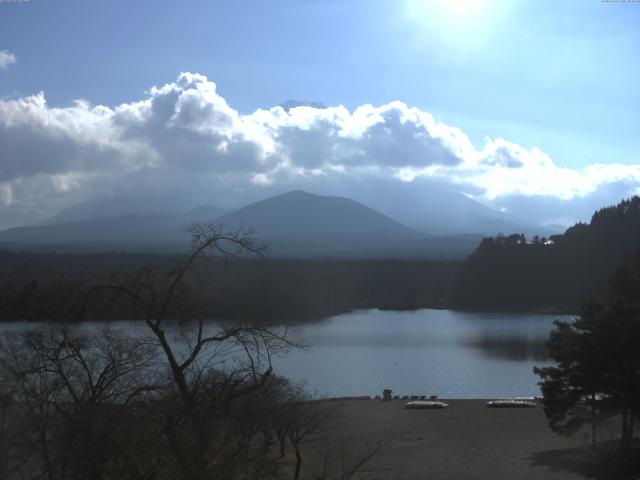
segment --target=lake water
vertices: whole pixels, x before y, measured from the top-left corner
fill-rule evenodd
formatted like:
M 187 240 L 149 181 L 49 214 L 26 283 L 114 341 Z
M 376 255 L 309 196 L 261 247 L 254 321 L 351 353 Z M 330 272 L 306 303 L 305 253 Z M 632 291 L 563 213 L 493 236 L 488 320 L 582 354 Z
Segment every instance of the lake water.
M 294 350 L 285 357 L 273 359 L 276 372 L 304 384 L 309 393 L 320 396 L 380 395 L 385 387 L 399 395 L 437 395 L 442 398 L 503 398 L 536 396 L 541 394 L 532 367 L 549 365 L 544 344 L 556 316 L 506 313 L 478 313 L 443 310 L 423 309 L 414 311 L 395 311 L 361 310 L 298 326 L 292 330 L 295 339 L 309 346 L 306 350 Z M 143 323 L 123 321 L 111 324 L 137 334 L 147 333 Z M 0 332 L 24 329 L 25 323 L 0 323 Z M 84 328 L 95 328 L 101 324 L 87 323 Z
M 422 309 L 415 311 L 393 311 L 363 310 L 332 317 L 317 323 L 304 325 L 294 332 L 311 348 L 305 351 L 295 351 L 274 362 L 277 371 L 295 380 L 304 381 L 308 391 L 323 396 L 364 395 L 381 394 L 385 387 L 400 395 L 437 395 L 442 398 L 502 398 L 540 395 L 537 376 L 532 373 L 533 366 L 549 365 L 544 344 L 556 316 L 506 313 L 476 313 L 447 310 Z

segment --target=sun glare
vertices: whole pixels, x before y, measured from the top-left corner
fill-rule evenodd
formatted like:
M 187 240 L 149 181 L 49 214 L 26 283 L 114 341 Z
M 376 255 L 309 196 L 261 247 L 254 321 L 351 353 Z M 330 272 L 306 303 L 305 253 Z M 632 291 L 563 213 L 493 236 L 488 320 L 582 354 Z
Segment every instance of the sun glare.
M 484 9 L 487 5 L 487 0 L 436 0 L 437 6 L 455 15 L 468 16 L 477 13 Z
M 407 0 L 406 4 L 409 15 L 434 15 L 438 17 L 449 17 L 453 19 L 463 20 L 465 18 L 470 18 L 480 14 L 485 14 L 491 6 L 491 0 Z
M 426 45 L 432 44 L 436 40 L 440 46 L 467 52 L 482 47 L 491 35 L 495 25 L 503 19 L 508 7 L 498 3 L 494 0 L 405 0 L 405 7 L 404 12 L 406 20 L 415 27 L 416 39 Z

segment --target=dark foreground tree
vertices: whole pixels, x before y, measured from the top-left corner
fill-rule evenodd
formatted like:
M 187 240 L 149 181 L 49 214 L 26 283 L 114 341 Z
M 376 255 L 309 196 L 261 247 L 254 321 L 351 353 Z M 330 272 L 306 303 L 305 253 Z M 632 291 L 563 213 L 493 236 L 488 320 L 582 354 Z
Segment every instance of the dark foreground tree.
M 3 337 L 0 349 L 0 369 L 4 395 L 12 399 L 8 412 L 14 431 L 19 428 L 19 435 L 3 439 L 11 452 L 3 460 L 4 478 L 67 478 L 76 479 L 112 477 L 117 472 L 126 472 L 127 478 L 148 478 L 157 461 L 149 461 L 154 455 L 147 451 L 149 438 L 142 438 L 148 416 L 141 414 L 153 391 L 152 353 L 147 342 L 140 338 L 133 338 L 108 328 L 87 333 L 67 325 L 54 325 Z
M 634 422 L 640 411 L 640 311 L 636 302 L 632 302 L 627 289 L 629 282 L 619 282 L 622 277 L 630 278 L 629 265 L 623 265 L 614 276 L 613 293 L 603 300 L 591 302 L 584 306 L 580 316 L 571 322 L 557 321 L 548 341 L 549 354 L 558 366 L 533 369 L 540 376 L 544 407 L 550 426 L 556 433 L 569 435 L 590 423 L 593 445 L 597 440 L 597 423 L 618 414 L 621 420 L 621 441 L 625 448 L 630 447 L 634 434 Z M 619 284 L 625 286 L 624 295 L 620 294 Z
M 193 480 L 217 478 L 264 478 L 277 468 L 266 448 L 253 448 L 265 434 L 260 427 L 261 399 L 265 391 L 273 388 L 271 358 L 286 352 L 294 343 L 289 340 L 286 329 L 277 330 L 268 328 L 207 323 L 198 310 L 198 299 L 190 296 L 189 283 L 198 281 L 199 262 L 248 254 L 259 255 L 265 251 L 248 232 L 228 233 L 216 224 L 196 224 L 191 228 L 192 250 L 183 263 L 167 270 L 145 270 L 134 276 L 112 282 L 106 287 L 136 303 L 143 313 L 144 322 L 169 368 L 159 412 L 163 437 L 179 478 Z

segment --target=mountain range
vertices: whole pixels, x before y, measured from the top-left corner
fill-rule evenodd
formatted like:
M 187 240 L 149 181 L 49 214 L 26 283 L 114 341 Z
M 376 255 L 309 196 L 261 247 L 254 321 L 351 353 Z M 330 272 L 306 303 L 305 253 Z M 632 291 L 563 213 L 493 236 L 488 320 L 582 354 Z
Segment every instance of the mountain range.
M 0 246 L 18 248 L 58 249 L 67 251 L 116 249 L 137 251 L 182 250 L 188 244 L 187 225 L 197 221 L 204 222 L 215 221 L 230 230 L 251 229 L 258 240 L 270 245 L 271 255 L 279 257 L 459 257 L 469 255 L 483 237 L 473 226 L 484 221 L 498 232 L 525 231 L 515 222 L 510 224 L 497 212 L 482 206 L 475 207 L 472 200 L 446 197 L 445 202 L 450 208 L 440 215 L 435 212 L 425 215 L 424 222 L 431 225 L 438 236 L 426 229 L 411 228 L 393 218 L 356 201 L 343 197 L 317 195 L 301 191 L 294 191 L 273 196 L 230 212 L 211 205 L 203 205 L 193 208 L 178 210 L 179 204 L 172 204 L 167 198 L 111 198 L 86 202 L 70 207 L 38 225 L 12 228 L 0 232 Z M 457 234 L 460 230 L 443 228 L 443 220 L 450 226 L 452 219 L 465 219 L 470 226 L 468 235 Z

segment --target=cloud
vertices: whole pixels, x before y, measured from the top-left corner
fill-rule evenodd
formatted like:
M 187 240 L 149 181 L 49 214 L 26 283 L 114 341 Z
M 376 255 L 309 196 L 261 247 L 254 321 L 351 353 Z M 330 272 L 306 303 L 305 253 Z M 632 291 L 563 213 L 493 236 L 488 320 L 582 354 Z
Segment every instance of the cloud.
M 107 108 L 81 100 L 61 109 L 48 106 L 44 93 L 8 100 L 0 100 L 0 226 L 9 226 L 2 218 L 24 218 L 26 211 L 38 212 L 33 217 L 51 214 L 57 209 L 86 198 L 112 194 L 192 193 L 201 198 L 224 204 L 242 203 L 292 188 L 306 188 L 321 192 L 356 196 L 376 206 L 384 192 L 417 191 L 433 186 L 459 192 L 497 208 L 522 215 L 537 212 L 536 220 L 549 222 L 570 216 L 561 206 L 592 204 L 587 200 L 630 195 L 640 189 L 640 165 L 594 164 L 580 170 L 561 167 L 539 148 L 528 149 L 501 138 L 486 138 L 482 147 L 477 149 L 461 130 L 438 121 L 430 114 L 398 101 L 379 106 L 363 105 L 351 111 L 342 106 L 323 108 L 302 106 L 286 110 L 279 106 L 243 115 L 234 109 L 218 94 L 215 83 L 196 73 L 181 73 L 174 82 L 152 88 L 138 101 Z M 11 206 L 13 215 L 2 213 Z
M 78 101 L 72 106 L 65 108 L 49 108 L 42 92 L 32 96 L 11 100 L 0 101 L 0 182 L 43 174 L 56 175 L 89 173 L 98 170 L 118 170 L 125 173 L 148 161 L 148 151 L 139 152 L 145 148 L 133 141 L 123 141 L 118 138 L 117 128 L 113 123 L 114 112 L 105 106 L 93 107 L 86 102 Z
M 12 53 L 8 51 L 4 50 L 0 50 L 0 70 L 6 69 L 10 66 L 16 63 L 17 59 L 17 57 Z

